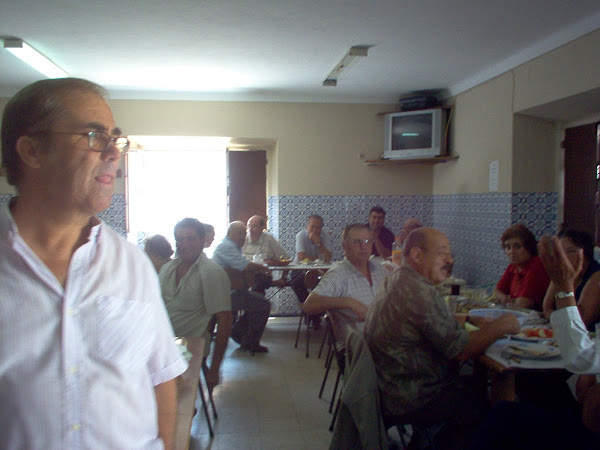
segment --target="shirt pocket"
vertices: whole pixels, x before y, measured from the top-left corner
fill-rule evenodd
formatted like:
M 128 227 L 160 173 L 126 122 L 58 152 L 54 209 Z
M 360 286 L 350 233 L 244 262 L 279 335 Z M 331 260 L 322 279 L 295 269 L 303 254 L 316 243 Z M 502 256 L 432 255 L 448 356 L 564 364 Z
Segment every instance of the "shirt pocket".
M 152 303 L 109 296 L 102 296 L 97 299 L 96 312 L 96 348 L 98 356 L 106 362 L 126 371 L 136 371 L 148 362 L 152 348 Z

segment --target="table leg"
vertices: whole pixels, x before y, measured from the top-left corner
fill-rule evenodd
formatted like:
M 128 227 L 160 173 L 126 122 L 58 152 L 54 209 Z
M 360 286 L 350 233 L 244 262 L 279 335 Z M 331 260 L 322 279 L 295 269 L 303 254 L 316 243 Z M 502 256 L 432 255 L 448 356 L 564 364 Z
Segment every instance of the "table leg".
M 515 384 L 515 376 L 514 372 L 499 372 L 489 371 L 490 383 L 490 401 L 492 405 L 500 401 L 516 401 Z

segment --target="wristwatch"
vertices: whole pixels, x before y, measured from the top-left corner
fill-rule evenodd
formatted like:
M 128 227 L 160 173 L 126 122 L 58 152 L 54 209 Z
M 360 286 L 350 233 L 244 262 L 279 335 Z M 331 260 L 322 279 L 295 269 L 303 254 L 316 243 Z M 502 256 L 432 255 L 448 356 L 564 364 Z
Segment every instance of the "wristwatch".
M 555 300 L 568 298 L 570 297 L 574 297 L 574 292 L 568 292 L 560 291 L 562 292 L 557 292 L 554 297 L 555 297 Z

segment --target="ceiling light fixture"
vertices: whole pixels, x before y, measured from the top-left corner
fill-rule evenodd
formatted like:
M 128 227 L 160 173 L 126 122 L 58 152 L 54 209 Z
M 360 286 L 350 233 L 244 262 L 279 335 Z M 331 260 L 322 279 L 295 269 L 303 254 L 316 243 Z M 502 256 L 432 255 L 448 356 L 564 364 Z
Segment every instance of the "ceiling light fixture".
M 340 78 L 349 72 L 350 68 L 362 57 L 366 57 L 370 46 L 353 46 L 326 78 L 323 82 L 323 86 L 328 87 L 335 87 Z
M 63 70 L 47 58 L 20 39 L 4 39 L 4 48 L 16 56 L 29 65 L 49 78 L 59 78 L 68 77 L 69 75 Z

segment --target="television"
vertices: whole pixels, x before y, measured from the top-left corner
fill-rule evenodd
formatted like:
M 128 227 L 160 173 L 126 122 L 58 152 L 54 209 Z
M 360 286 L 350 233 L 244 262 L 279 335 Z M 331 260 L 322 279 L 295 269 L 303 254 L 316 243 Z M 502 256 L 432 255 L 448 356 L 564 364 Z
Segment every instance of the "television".
M 391 113 L 385 115 L 385 135 L 383 159 L 406 159 L 429 158 L 446 155 L 447 108 L 441 108 L 428 109 Z

